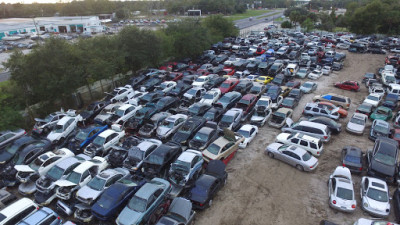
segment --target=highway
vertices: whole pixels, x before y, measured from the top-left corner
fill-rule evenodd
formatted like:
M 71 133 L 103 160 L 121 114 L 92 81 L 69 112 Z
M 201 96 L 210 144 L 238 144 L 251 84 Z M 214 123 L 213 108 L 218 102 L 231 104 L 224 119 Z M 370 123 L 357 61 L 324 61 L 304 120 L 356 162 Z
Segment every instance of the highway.
M 254 17 L 250 22 L 250 19 L 248 18 L 243 19 L 234 21 L 235 25 L 237 25 L 238 29 L 242 30 L 243 29 L 253 26 L 258 24 L 272 21 L 274 19 L 282 16 L 284 11 L 285 10 L 281 9 L 279 10 L 274 10 L 261 15 Z M 277 13 L 279 14 L 274 14 Z

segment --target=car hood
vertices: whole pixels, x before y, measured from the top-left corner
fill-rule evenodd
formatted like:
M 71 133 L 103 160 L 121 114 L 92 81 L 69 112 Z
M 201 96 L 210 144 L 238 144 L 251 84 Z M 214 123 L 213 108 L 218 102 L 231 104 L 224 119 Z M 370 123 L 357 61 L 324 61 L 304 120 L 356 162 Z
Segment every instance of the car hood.
M 379 103 L 377 102 L 369 99 L 365 99 L 363 102 L 363 103 L 367 103 L 375 106 Z
M 393 177 L 395 174 L 395 166 L 392 166 L 386 165 L 375 160 L 372 160 L 371 162 L 370 169 L 371 169 L 379 173 L 389 176 Z
M 128 225 L 139 224 L 141 219 L 143 215 L 143 213 L 140 213 L 132 210 L 126 206 L 119 215 L 117 219 L 119 223 L 119 224 Z
M 57 140 L 62 134 L 63 133 L 58 133 L 52 132 L 48 134 L 47 139 L 49 139 L 51 141 Z
M 77 196 L 84 199 L 97 199 L 97 198 L 102 192 L 103 191 L 98 191 L 91 188 L 86 185 L 80 189 L 77 193 Z
M 276 150 L 284 144 L 278 143 L 271 143 L 273 144 L 269 144 L 267 148 L 272 150 Z
M 194 82 L 193 81 L 192 86 L 203 86 L 205 82 Z
M 157 134 L 161 136 L 166 135 L 171 129 L 172 128 L 162 127 L 158 127 L 157 130 Z
M 191 133 L 176 133 L 173 139 L 177 142 L 180 143 L 187 140 L 189 137 Z
M 101 115 L 97 115 L 95 118 L 95 120 L 102 121 L 104 121 L 111 117 L 111 114 L 105 114 Z
M 213 99 L 203 99 L 198 102 L 201 103 L 202 103 L 210 105 L 213 103 Z
M 362 199 L 368 204 L 368 208 L 371 208 L 377 211 L 385 212 L 387 208 L 390 208 L 388 202 L 382 202 L 374 200 L 366 196 Z
M 19 172 L 36 172 L 32 169 L 27 165 L 15 165 L 14 168 L 16 170 Z
M 300 87 L 300 90 L 304 92 L 307 92 L 311 90 L 311 88 L 304 87 Z
M 86 119 L 93 115 L 93 112 L 87 111 L 86 110 L 80 113 L 80 114 L 83 119 Z
M 253 115 L 250 120 L 253 121 L 261 121 L 265 119 L 265 117 L 257 116 Z
M 357 131 L 361 131 L 365 129 L 365 126 L 359 125 L 360 124 L 351 123 L 349 122 L 347 126 L 348 128 L 349 129 Z
M 385 115 L 373 113 L 370 117 L 371 117 L 371 119 L 386 120 L 387 118 L 387 116 Z
M 54 184 L 61 187 L 76 186 L 76 184 L 67 180 L 59 180 L 54 183 Z

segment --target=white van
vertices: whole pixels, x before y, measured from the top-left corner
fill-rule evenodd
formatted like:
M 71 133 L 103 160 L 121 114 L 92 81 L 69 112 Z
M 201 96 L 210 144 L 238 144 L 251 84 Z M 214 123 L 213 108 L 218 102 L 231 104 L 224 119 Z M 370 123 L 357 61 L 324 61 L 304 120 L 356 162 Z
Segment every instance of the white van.
M 14 225 L 25 218 L 26 217 L 35 212 L 39 209 L 38 205 L 28 198 L 22 198 L 0 211 L 0 225 Z
M 320 156 L 323 151 L 323 145 L 322 141 L 318 138 L 317 138 L 307 135 L 300 133 L 280 133 L 276 138 L 276 142 L 279 142 L 284 144 L 293 145 L 302 148 L 306 150 L 313 155 L 317 157 Z
M 396 79 L 394 73 L 390 72 L 383 72 L 382 75 L 382 83 L 387 86 L 389 86 L 391 84 L 396 84 Z
M 281 130 L 284 132 L 297 133 L 295 132 L 301 133 L 318 138 L 323 142 L 329 142 L 329 141 L 331 137 L 331 133 L 328 127 L 325 125 L 313 122 L 307 121 L 302 121 L 295 123 L 294 124 L 292 118 L 287 118 L 286 121 L 287 126 L 286 126 Z

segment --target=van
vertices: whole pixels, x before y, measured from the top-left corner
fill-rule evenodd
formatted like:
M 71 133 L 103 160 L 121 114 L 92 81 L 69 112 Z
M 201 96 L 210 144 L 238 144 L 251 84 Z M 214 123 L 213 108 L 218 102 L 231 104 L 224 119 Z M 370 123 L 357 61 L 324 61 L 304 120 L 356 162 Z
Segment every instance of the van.
M 22 198 L 0 211 L 0 225 L 13 225 L 17 224 L 17 223 L 38 210 L 38 205 L 28 198 Z
M 390 94 L 394 94 L 399 96 L 400 98 L 400 85 L 398 84 L 389 84 L 388 88 L 387 89 L 387 93 Z
M 345 109 L 347 109 L 349 108 L 351 103 L 351 99 L 345 96 L 340 95 L 333 93 L 327 93 L 329 94 L 322 95 L 318 95 L 314 96 L 313 101 L 316 102 L 323 101 L 327 101 L 332 103 L 339 107 L 341 107 Z
M 294 133 L 296 132 L 305 134 L 314 137 L 318 138 L 323 142 L 329 142 L 329 141 L 331 137 L 331 133 L 328 127 L 325 125 L 318 123 L 307 121 L 302 121 L 295 123 L 294 124 L 292 118 L 287 118 L 286 121 L 287 126 L 281 129 L 283 130 L 281 131 L 286 132 Z
M 313 155 L 317 157 L 320 156 L 323 151 L 323 145 L 322 141 L 318 138 L 313 137 L 302 133 L 290 133 L 292 134 L 286 133 L 280 133 L 276 138 L 276 142 L 279 142 L 284 144 L 293 145 L 302 148 L 306 150 Z
M 304 109 L 303 114 L 306 116 L 321 116 L 336 120 L 337 120 L 340 118 L 340 114 L 338 113 L 339 109 L 339 107 L 337 107 L 331 110 L 327 107 L 321 106 L 315 103 L 307 103 Z

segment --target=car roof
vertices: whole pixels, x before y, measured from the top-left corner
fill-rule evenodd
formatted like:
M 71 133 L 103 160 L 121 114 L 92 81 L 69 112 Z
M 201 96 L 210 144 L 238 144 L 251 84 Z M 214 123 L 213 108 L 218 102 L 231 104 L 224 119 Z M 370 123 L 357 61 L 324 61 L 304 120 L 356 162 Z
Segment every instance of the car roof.
M 73 171 L 78 173 L 82 173 L 84 172 L 94 165 L 100 163 L 98 162 L 102 162 L 95 159 L 91 159 L 91 160 L 86 161 L 77 166 Z
M 202 127 L 198 132 L 198 133 L 209 134 L 213 131 L 216 130 L 210 127 Z
M 120 106 L 119 109 L 121 110 L 125 110 L 133 106 L 134 107 L 133 105 L 128 104 L 124 104 Z
M 45 207 L 43 207 L 29 216 L 27 217 L 22 221 L 20 222 L 23 222 L 27 224 L 31 224 L 33 225 L 37 224 L 49 216 L 49 215 L 54 214 L 55 214 L 55 212 L 49 208 Z
M 65 159 L 56 164 L 57 166 L 58 167 L 65 170 L 66 169 L 73 164 L 78 163 L 76 162 L 80 162 L 80 160 L 79 160 L 75 157 L 69 157 Z
M 152 194 L 156 191 L 161 188 L 165 188 L 155 183 L 149 182 L 145 184 L 135 193 L 135 196 L 137 196 L 144 199 L 149 199 Z
M 208 188 L 214 183 L 217 178 L 211 175 L 205 174 L 203 174 L 196 182 L 196 184 L 202 184 L 199 186 L 204 187 L 208 187 Z
M 240 129 L 241 130 L 245 131 L 249 131 L 255 126 L 248 124 L 243 125 Z
M 99 136 L 105 138 L 109 136 L 114 133 L 115 133 L 117 132 L 111 129 L 108 129 L 99 134 Z
M 179 156 L 177 160 L 185 162 L 190 162 L 188 163 L 192 162 L 193 159 L 197 156 L 199 155 L 195 153 L 190 151 L 186 151 L 184 152 Z
M 64 125 L 70 120 L 75 118 L 69 116 L 65 116 L 57 122 L 57 125 Z
M 255 97 L 255 95 L 253 94 L 247 94 L 243 96 L 242 99 L 245 100 L 252 100 L 250 99 Z
M 316 143 L 318 143 L 320 140 L 321 139 L 317 138 L 307 135 L 303 133 L 296 133 L 293 137 L 295 138 L 299 138 L 305 140 Z

